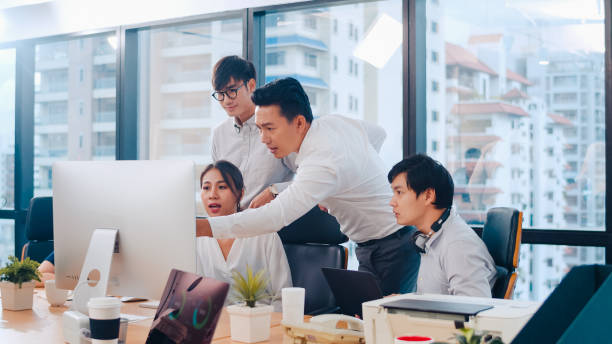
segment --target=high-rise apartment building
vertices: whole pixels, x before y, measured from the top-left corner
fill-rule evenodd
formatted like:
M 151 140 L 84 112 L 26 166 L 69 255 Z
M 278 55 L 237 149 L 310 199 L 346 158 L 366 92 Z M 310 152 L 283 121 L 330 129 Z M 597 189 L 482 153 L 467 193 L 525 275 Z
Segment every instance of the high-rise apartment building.
M 35 195 L 50 195 L 52 191 L 52 163 L 58 160 L 74 160 L 115 159 L 115 106 L 116 54 L 111 42 L 105 35 L 97 37 L 43 44 L 36 46 L 35 103 L 34 107 L 35 125 L 35 140 L 34 144 L 35 158 L 34 183 Z

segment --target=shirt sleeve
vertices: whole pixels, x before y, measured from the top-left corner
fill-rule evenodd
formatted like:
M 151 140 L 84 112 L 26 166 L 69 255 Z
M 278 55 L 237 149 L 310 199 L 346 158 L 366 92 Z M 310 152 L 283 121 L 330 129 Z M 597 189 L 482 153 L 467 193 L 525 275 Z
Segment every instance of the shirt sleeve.
M 270 281 L 270 292 L 274 298 L 272 304 L 276 312 L 282 312 L 282 302 L 281 297 L 283 288 L 292 287 L 292 278 L 287 258 L 281 241 L 278 235 L 274 233 L 270 235 L 267 241 L 267 263 Z
M 491 292 L 491 287 L 489 281 L 489 277 L 492 273 L 487 266 L 487 261 L 481 248 L 469 241 L 461 240 L 448 245 L 447 251 L 443 258 L 443 263 L 445 268 L 447 280 L 449 281 L 449 294 L 456 295 L 478 297 L 492 297 Z
M 297 170 L 297 164 L 295 163 L 296 157 L 296 155 L 297 154 L 293 153 L 288 156 L 282 159 L 281 160 L 282 164 L 288 169 L 293 172 L 293 176 Z M 293 181 L 286 181 L 288 182 L 284 182 L 274 183 L 279 193 L 285 190 L 292 182 Z
M 302 162 L 293 182 L 271 202 L 259 208 L 250 209 L 227 216 L 214 217 L 208 218 L 212 230 L 213 236 L 217 238 L 227 238 L 248 237 L 275 232 L 295 221 L 322 201 L 335 193 L 338 186 L 338 173 L 334 163 L 330 163 L 330 159 L 320 159 L 313 157 Z M 326 153 L 321 156 L 331 156 Z
M 385 130 L 380 126 L 376 124 L 366 121 L 360 121 L 362 126 L 366 132 L 370 143 L 375 149 L 379 153 L 382 146 L 385 140 L 387 135 Z
M 215 137 L 217 136 L 216 129 L 213 133 L 211 141 L 211 150 L 210 152 L 212 161 L 215 162 L 218 160 L 219 160 L 218 151 Z

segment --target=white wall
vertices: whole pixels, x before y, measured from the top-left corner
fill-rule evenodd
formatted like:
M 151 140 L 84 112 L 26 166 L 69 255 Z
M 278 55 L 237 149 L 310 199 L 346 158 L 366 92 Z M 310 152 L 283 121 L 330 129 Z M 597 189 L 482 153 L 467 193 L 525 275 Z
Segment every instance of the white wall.
M 117 27 L 123 25 L 130 25 L 159 20 L 170 19 L 203 14 L 244 9 L 244 8 L 266 6 L 287 3 L 299 2 L 296 0 L 225 0 L 221 1 L 205 0 L 185 0 L 163 1 L 139 0 L 57 0 L 38 4 L 10 8 L 0 11 L 0 43 L 26 39 Z

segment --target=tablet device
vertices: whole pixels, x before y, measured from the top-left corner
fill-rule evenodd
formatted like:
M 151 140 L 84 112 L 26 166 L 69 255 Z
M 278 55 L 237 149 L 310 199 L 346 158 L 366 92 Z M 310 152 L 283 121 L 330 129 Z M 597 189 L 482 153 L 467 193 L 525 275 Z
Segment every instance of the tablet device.
M 362 303 L 382 298 L 383 294 L 374 274 L 368 272 L 330 268 L 322 268 L 322 271 L 330 287 L 342 314 L 353 316 L 358 314 L 362 319 Z

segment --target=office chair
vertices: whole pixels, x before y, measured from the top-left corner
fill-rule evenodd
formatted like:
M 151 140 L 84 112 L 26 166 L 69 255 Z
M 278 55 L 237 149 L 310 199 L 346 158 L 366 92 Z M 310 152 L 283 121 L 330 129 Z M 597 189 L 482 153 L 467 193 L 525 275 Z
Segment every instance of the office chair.
M 305 305 L 304 314 L 313 315 L 328 313 L 333 313 L 339 309 L 331 290 L 328 285 L 321 270 L 322 267 L 341 268 L 346 269 L 347 248 L 339 245 L 311 244 L 283 244 L 291 271 L 293 286 L 305 288 Z
M 25 229 L 26 237 L 28 240 L 22 249 L 21 259 L 28 257 L 38 262 L 42 262 L 53 250 L 53 222 L 52 197 L 35 197 L 31 199 L 29 208 L 26 219 Z
M 482 234 L 482 238 L 496 265 L 496 280 L 492 290 L 492 296 L 495 298 L 500 298 L 511 299 L 516 283 L 520 244 L 521 244 L 522 224 L 522 213 L 514 208 L 500 207 L 488 209 Z

